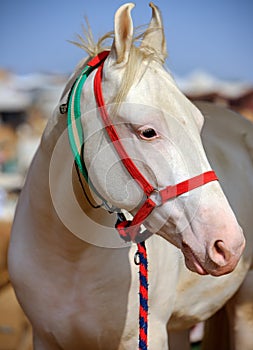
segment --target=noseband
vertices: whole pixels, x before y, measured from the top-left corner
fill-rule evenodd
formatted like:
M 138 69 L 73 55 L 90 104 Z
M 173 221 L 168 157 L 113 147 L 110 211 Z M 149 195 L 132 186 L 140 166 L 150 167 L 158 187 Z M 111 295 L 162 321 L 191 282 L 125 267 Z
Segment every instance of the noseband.
M 219 180 L 213 170 L 205 172 L 175 185 L 170 185 L 162 189 L 158 189 L 152 186 L 139 170 L 124 148 L 116 130 L 109 117 L 105 104 L 102 91 L 102 82 L 103 64 L 110 51 L 104 51 L 89 61 L 87 65 L 77 79 L 72 87 L 69 95 L 67 104 L 61 105 L 60 108 L 61 113 L 68 113 L 68 131 L 71 148 L 77 165 L 89 185 L 103 201 L 104 205 L 108 208 L 107 203 L 96 190 L 89 178 L 88 173 L 83 158 L 80 154 L 84 141 L 81 120 L 81 108 L 80 103 L 82 87 L 87 78 L 92 71 L 97 68 L 94 80 L 94 92 L 97 104 L 106 132 L 114 147 L 122 163 L 131 176 L 138 184 L 144 192 L 146 199 L 137 212 L 131 221 L 126 219 L 123 213 L 119 211 L 116 227 L 121 237 L 126 241 L 140 242 L 147 238 L 147 233 L 142 233 L 140 228 L 146 218 L 150 215 L 154 208 L 162 205 L 168 201 L 194 189 L 212 181 Z

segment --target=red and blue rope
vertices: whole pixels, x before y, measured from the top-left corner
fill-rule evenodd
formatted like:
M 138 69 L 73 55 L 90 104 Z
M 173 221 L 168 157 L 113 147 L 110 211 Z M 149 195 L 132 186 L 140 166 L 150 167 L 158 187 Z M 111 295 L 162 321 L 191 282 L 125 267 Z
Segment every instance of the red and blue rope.
M 140 280 L 139 287 L 139 350 L 148 350 L 148 268 L 147 253 L 145 243 L 145 241 L 138 243 L 138 251 L 139 263 L 138 261 L 139 267 L 139 282 Z

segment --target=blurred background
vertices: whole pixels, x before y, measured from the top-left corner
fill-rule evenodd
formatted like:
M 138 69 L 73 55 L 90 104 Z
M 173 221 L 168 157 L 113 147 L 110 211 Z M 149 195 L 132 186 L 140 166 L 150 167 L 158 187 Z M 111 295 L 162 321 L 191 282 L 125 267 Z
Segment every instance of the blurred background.
M 69 76 L 77 64 L 86 55 L 83 51 L 67 41 L 76 39 L 76 34 L 81 34 L 85 16 L 87 16 L 96 39 L 113 29 L 113 17 L 116 9 L 125 2 L 114 0 L 107 1 L 65 0 L 45 0 L 41 1 L 23 0 L 1 0 L 0 5 L 0 222 L 0 350 L 24 350 L 31 349 L 31 331 L 29 325 L 17 303 L 9 281 L 6 258 L 11 224 L 17 199 L 30 163 L 38 144 L 45 125 L 55 106 Z M 162 11 L 169 55 L 166 64 L 182 90 L 190 99 L 211 101 L 232 108 L 253 121 L 253 71 L 252 66 L 253 58 L 253 4 L 252 0 L 158 0 L 154 3 L 159 6 Z M 135 1 L 136 5 L 132 13 L 135 26 L 146 24 L 150 21 L 151 11 L 146 0 Z

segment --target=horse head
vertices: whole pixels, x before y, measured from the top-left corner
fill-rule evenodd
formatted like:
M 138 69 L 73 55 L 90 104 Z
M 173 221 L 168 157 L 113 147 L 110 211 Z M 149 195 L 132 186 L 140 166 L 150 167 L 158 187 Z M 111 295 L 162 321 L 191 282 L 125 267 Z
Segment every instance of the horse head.
M 135 216 L 146 199 L 142 184 L 129 173 L 123 163 L 124 154 L 120 159 L 101 119 L 101 108 L 106 108 L 119 138 L 113 142 L 120 143 L 136 168 L 154 190 L 150 195 L 150 199 L 155 203 L 155 207 L 145 219 L 144 224 L 149 232 L 158 234 L 182 250 L 187 267 L 191 270 L 200 274 L 210 274 L 218 276 L 231 272 L 237 265 L 245 244 L 243 233 L 221 188 L 218 181 L 211 181 L 161 203 L 160 190 L 211 171 L 211 168 L 202 145 L 200 134 L 204 119 L 199 110 L 181 93 L 172 77 L 163 66 L 167 53 L 161 13 L 157 7 L 151 3 L 152 17 L 150 24 L 138 44 L 134 44 L 134 32 L 131 14 L 133 4 L 129 3 L 120 7 L 115 14 L 113 43 L 101 70 L 101 86 L 105 106 L 98 108 L 94 92 L 94 80 L 96 84 L 96 69 L 90 74 L 83 87 L 81 96 L 82 126 L 85 139 L 83 153 L 83 157 L 92 183 L 97 192 L 114 207 L 124 209 Z

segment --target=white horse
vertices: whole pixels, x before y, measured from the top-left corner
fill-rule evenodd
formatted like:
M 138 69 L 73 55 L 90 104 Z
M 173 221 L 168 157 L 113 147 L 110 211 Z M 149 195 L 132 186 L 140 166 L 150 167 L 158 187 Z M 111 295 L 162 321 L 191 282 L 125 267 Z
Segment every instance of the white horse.
M 253 170 L 253 125 L 236 113 L 215 105 L 201 102 L 197 105 L 205 116 L 205 123 L 202 133 L 203 142 L 209 158 L 217 172 L 223 188 L 244 230 L 247 241 L 243 259 L 246 264 L 247 275 L 237 291 L 227 302 L 225 306 L 214 315 L 206 324 L 204 339 L 201 349 L 206 350 L 220 349 L 222 350 L 253 349 L 252 329 L 253 325 L 253 293 L 252 252 L 252 231 L 253 219 L 251 213 L 252 209 L 253 179 L 251 175 Z M 238 283 L 240 279 L 235 273 L 222 277 L 214 281 L 208 276 L 200 278 L 196 275 L 189 275 L 188 271 L 183 268 L 178 289 L 174 312 L 168 324 L 168 330 L 177 331 L 172 333 L 172 345 L 176 344 L 174 349 L 188 349 L 188 335 L 179 331 L 191 326 L 194 321 L 206 320 L 209 316 L 210 306 L 214 312 L 227 300 L 226 292 L 230 293 L 230 289 L 234 283 Z M 223 283 L 227 277 L 227 282 Z
M 114 227 L 116 216 L 103 208 L 93 208 L 89 202 L 99 202 L 101 198 L 114 212 L 121 208 L 138 218 L 139 209 L 146 200 L 141 182 L 135 181 L 116 151 L 119 143 L 126 150 L 139 177 L 154 189 L 147 199 L 156 206 L 144 222 L 145 227 L 153 234 L 146 242 L 149 260 L 149 320 L 148 345 L 150 350 L 168 349 L 167 322 L 170 329 L 184 328 L 209 317 L 233 295 L 244 279 L 250 265 L 251 253 L 248 249 L 240 260 L 245 244 L 242 231 L 218 181 L 213 180 L 175 198 L 163 201 L 161 197 L 169 191 L 169 186 L 190 179 L 186 184 L 193 183 L 200 174 L 212 172 L 201 142 L 200 134 L 204 119 L 201 113 L 178 89 L 173 79 L 163 66 L 166 55 L 166 47 L 161 16 L 157 7 L 152 4 L 152 19 L 139 47 L 134 45 L 131 9 L 135 6 L 130 3 L 120 7 L 115 15 L 114 40 L 110 52 L 103 65 L 102 80 L 102 91 L 106 106 L 120 140 L 112 144 L 102 123 L 94 93 L 93 84 L 101 65 L 90 73 L 80 92 L 81 125 L 85 139 L 84 146 L 77 147 L 79 160 L 83 157 L 92 185 L 90 189 L 75 167 L 66 129 L 67 115 L 59 113 L 59 106 L 72 101 L 80 84 L 80 73 L 86 67 L 91 57 L 82 62 L 69 81 L 54 115 L 49 121 L 31 166 L 18 204 L 13 227 L 9 253 L 9 271 L 18 298 L 33 327 L 35 350 L 122 349 L 138 349 L 138 267 L 134 264 L 135 244 L 125 243 L 120 239 Z M 240 187 L 249 198 L 253 187 L 245 170 Z M 228 183 L 229 192 L 239 196 L 232 174 L 229 168 Z M 74 126 L 72 132 L 75 138 L 81 132 Z M 218 174 L 227 181 L 226 169 Z M 217 151 L 217 158 L 224 156 Z M 90 200 L 85 199 L 84 191 Z

